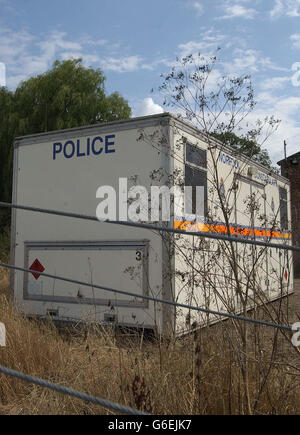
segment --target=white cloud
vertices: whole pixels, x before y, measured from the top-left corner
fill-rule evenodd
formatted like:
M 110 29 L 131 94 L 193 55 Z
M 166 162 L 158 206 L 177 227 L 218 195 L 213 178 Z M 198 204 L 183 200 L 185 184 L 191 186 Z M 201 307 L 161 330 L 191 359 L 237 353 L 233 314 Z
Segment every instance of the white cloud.
M 59 58 L 64 59 L 68 57 L 81 57 L 83 53 L 83 47 L 80 41 L 69 41 L 65 33 L 55 31 L 50 34 L 43 40 L 39 40 L 27 31 L 23 31 L 15 32 L 8 28 L 2 28 L 0 31 L 0 60 L 5 63 L 7 67 L 7 86 L 13 88 L 18 85 L 20 81 L 41 73 L 47 70 L 51 65 L 55 59 Z
M 287 151 L 289 155 L 298 152 L 300 149 L 300 127 L 298 121 L 298 113 L 300 109 L 300 97 L 291 100 L 290 98 L 284 97 L 275 98 L 273 94 L 265 92 L 262 92 L 256 99 L 258 103 L 257 106 L 239 125 L 243 130 L 245 132 L 255 128 L 257 119 L 264 120 L 268 116 L 274 115 L 275 119 L 281 120 L 277 130 L 273 132 L 270 136 L 265 129 L 258 141 L 268 152 L 274 164 L 283 158 L 283 141 L 286 140 L 288 147 Z M 224 113 L 219 117 L 219 122 L 227 122 L 227 119 Z M 177 110 L 173 110 L 174 114 L 178 114 L 179 111 L 184 116 L 184 112 Z M 268 139 L 264 142 L 267 133 Z M 237 134 L 241 134 L 242 132 L 238 130 Z
M 259 56 L 259 63 L 263 68 L 277 71 L 281 71 L 285 72 L 289 71 L 289 68 L 283 67 L 277 65 L 268 57 Z
M 62 53 L 61 53 L 60 57 L 62 60 L 77 59 L 83 56 L 81 52 L 70 51 L 66 51 Z
M 300 33 L 295 33 L 290 36 L 290 39 L 292 42 L 293 47 L 297 49 L 300 49 Z
M 281 0 L 275 0 L 275 3 L 273 8 L 270 12 L 270 16 L 272 19 L 276 18 L 280 16 L 284 13 L 284 6 Z
M 255 125 L 256 120 L 259 119 L 263 120 L 267 116 L 273 116 L 281 121 L 278 128 L 262 146 L 267 149 L 274 163 L 283 158 L 283 141 L 287 139 L 288 145 L 288 153 L 292 154 L 300 150 L 300 128 L 298 120 L 298 114 L 300 110 L 300 97 L 288 97 L 284 95 L 276 97 L 273 92 L 264 91 L 255 98 L 257 105 L 253 112 L 246 117 L 245 122 L 249 123 L 248 129 Z
M 204 12 L 204 6 L 198 1 L 194 1 L 192 4 L 193 9 L 196 11 L 197 16 L 202 16 Z
M 200 53 L 204 55 L 208 55 L 216 52 L 217 49 L 220 45 L 225 39 L 225 36 L 218 31 L 214 29 L 210 29 L 201 34 L 199 40 L 192 40 L 178 45 L 179 52 L 180 58 L 190 54 L 195 54 Z
M 194 54 L 199 52 L 201 53 L 208 50 L 212 45 L 212 44 L 201 41 L 188 41 L 187 43 L 179 44 L 178 49 L 179 47 L 180 55 L 183 57 L 190 54 Z
M 195 14 L 200 17 L 201 16 L 204 14 L 204 7 L 202 1 L 190 0 L 183 0 L 186 1 L 185 6 Z
M 83 63 L 85 66 L 96 65 L 96 64 L 100 64 L 100 57 L 96 54 L 84 54 L 83 57 Z
M 70 41 L 66 39 L 67 34 L 65 32 L 53 31 L 50 35 L 50 37 L 45 41 L 40 42 L 39 44 L 42 49 L 42 50 L 46 51 L 50 50 L 51 53 L 55 52 L 57 49 L 68 50 L 75 50 L 80 51 L 82 48 L 82 43 L 78 42 Z
M 7 28 L 0 28 L 0 54 L 1 60 L 6 62 L 11 61 L 21 54 L 27 49 L 28 45 L 32 43 L 35 38 L 26 31 L 14 32 Z
M 210 28 L 210 29 L 203 33 L 202 34 L 202 39 L 208 43 L 210 43 L 216 45 L 225 40 L 225 35 L 222 34 L 217 30 L 213 28 Z
M 232 1 L 228 1 L 221 7 L 224 11 L 224 15 L 219 17 L 216 18 L 218 19 L 229 19 L 236 18 L 253 19 L 257 13 L 256 9 L 246 7 L 240 4 L 238 4 L 242 1 L 235 0 L 235 4 L 232 4 Z
M 267 70 L 271 70 L 287 72 L 289 69 L 274 64 L 269 57 L 264 57 L 259 51 L 251 49 L 238 49 L 240 48 L 234 50 L 233 55 L 231 62 L 226 62 L 224 63 L 226 71 L 231 74 L 237 75 L 242 74 L 256 73 L 262 69 Z
M 269 90 L 275 90 L 282 89 L 286 83 L 291 82 L 291 77 L 274 77 L 272 78 L 268 78 L 263 81 L 260 86 L 261 86 L 262 89 Z
M 270 12 L 270 15 L 271 19 L 275 19 L 280 17 L 283 15 L 285 15 L 289 17 L 299 17 L 300 15 L 300 0 L 275 0 L 275 2 L 273 8 Z
M 81 40 L 82 44 L 86 45 L 97 46 L 95 47 L 104 46 L 108 44 L 108 41 L 105 39 L 99 39 L 95 40 L 90 37 L 89 35 L 84 35 L 86 36 L 81 37 Z
M 115 57 L 117 58 L 109 57 L 104 59 L 101 63 L 102 68 L 106 70 L 110 70 L 121 73 L 136 71 L 140 66 L 143 59 L 139 56 L 129 56 L 125 57 Z
M 140 103 L 139 102 L 136 109 L 134 112 L 134 116 L 145 116 L 162 113 L 164 112 L 163 108 L 159 105 L 155 103 L 151 97 L 143 99 Z
M 41 39 L 27 31 L 22 30 L 18 31 L 14 31 L 6 27 L 0 27 L 0 62 L 5 63 L 7 72 L 7 86 L 14 89 L 21 81 L 44 72 L 48 70 L 56 59 L 66 60 L 66 59 L 82 57 L 84 65 L 119 72 L 130 72 L 142 67 L 141 63 L 142 59 L 140 56 L 128 56 L 120 55 L 121 48 L 117 49 L 116 45 L 109 44 L 107 40 L 103 39 L 93 39 L 89 36 L 84 35 L 72 40 L 68 36 L 65 32 L 55 30 L 45 36 Z M 113 49 L 115 55 L 111 55 Z M 106 55 L 109 51 L 110 55 Z
M 255 72 L 256 72 L 260 69 L 258 68 L 259 62 L 259 56 L 256 50 L 251 50 L 253 49 L 244 50 L 238 49 L 236 50 L 235 51 L 235 56 L 237 56 L 233 58 L 231 63 L 226 65 L 228 66 L 231 71 L 231 73 L 235 73 L 236 74 L 242 71 Z

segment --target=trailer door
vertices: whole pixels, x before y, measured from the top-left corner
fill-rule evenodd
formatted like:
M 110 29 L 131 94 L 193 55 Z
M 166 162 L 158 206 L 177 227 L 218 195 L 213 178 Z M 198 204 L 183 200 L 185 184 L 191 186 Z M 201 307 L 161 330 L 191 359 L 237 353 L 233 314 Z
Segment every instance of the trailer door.
M 32 268 L 32 274 L 24 274 L 24 299 L 45 302 L 62 302 L 66 303 L 110 306 L 147 307 L 147 301 L 141 298 L 85 286 L 81 284 L 57 280 L 39 275 L 39 271 L 62 277 L 69 277 L 77 281 L 86 282 L 139 295 L 146 295 L 148 291 L 147 287 L 148 277 L 148 241 L 142 241 L 123 242 L 112 241 L 106 242 L 61 242 L 57 243 L 43 242 L 29 242 L 25 244 L 25 268 Z
M 237 188 L 235 194 L 235 215 L 236 225 L 244 228 L 250 231 L 245 231 L 245 235 L 255 238 L 255 236 L 260 236 L 259 232 L 252 230 L 265 229 L 265 224 L 266 202 L 264 185 L 253 180 L 242 176 L 237 176 L 236 178 Z
M 257 240 L 265 240 L 266 234 L 266 224 L 265 220 L 266 208 L 266 198 L 264 185 L 253 180 L 239 175 L 236 180 L 237 184 L 235 203 L 235 213 L 236 225 L 240 234 L 248 239 Z M 240 270 L 241 280 L 247 301 L 247 306 L 253 306 L 266 295 L 268 280 L 267 248 L 262 253 L 262 248 L 254 245 L 239 245 L 237 248 L 239 256 Z

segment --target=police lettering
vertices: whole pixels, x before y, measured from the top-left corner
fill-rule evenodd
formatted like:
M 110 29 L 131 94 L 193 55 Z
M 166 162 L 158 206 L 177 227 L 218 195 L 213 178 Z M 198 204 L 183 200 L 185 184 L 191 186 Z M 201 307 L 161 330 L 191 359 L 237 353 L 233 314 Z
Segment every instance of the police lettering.
M 106 135 L 105 137 L 97 136 L 93 138 L 82 139 L 72 140 L 68 140 L 65 142 L 57 142 L 53 143 L 53 161 L 60 157 L 63 158 L 70 159 L 74 157 L 81 157 L 93 155 L 97 156 L 103 154 L 115 153 L 115 143 L 114 141 L 115 135 Z

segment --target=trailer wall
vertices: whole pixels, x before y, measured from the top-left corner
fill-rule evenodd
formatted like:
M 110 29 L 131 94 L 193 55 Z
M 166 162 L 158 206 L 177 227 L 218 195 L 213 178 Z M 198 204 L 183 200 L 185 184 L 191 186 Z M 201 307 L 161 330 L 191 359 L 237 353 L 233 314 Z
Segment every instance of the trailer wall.
M 144 142 L 138 142 L 140 126 L 150 135 L 157 131 L 164 135 L 165 128 L 159 119 L 139 123 L 125 123 L 92 127 L 23 138 L 16 141 L 15 150 L 13 203 L 95 216 L 100 199 L 95 197 L 99 186 L 107 185 L 115 188 L 117 195 L 117 219 L 119 214 L 119 178 L 128 178 L 128 190 L 136 183 L 148 188 L 152 182 L 150 175 L 151 171 L 166 164 L 165 158 L 154 148 Z M 101 223 L 18 210 L 13 211 L 12 263 L 29 269 L 36 261 L 45 272 L 99 285 L 145 295 L 160 295 L 162 291 L 162 245 L 160 235 L 151 231 Z M 51 315 L 55 320 L 114 321 L 123 325 L 162 329 L 162 310 L 151 302 L 82 286 L 70 284 L 36 275 L 14 272 L 12 276 L 14 299 L 19 308 L 28 315 L 46 316 Z M 73 154 L 72 143 L 76 145 Z

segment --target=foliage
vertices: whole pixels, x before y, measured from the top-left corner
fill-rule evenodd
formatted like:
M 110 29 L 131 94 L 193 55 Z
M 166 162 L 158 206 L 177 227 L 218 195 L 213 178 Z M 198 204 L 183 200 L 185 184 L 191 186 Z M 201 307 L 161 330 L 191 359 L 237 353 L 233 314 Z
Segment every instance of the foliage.
M 271 168 L 271 160 L 262 146 L 280 124 L 272 115 L 253 122 L 253 111 L 256 104 L 250 76 L 233 77 L 221 75 L 221 68 L 216 69 L 218 58 L 197 54 L 178 59 L 168 74 L 162 75 L 163 82 L 159 89 L 164 97 L 164 105 L 179 110 L 178 117 L 198 127 L 198 132 L 190 136 L 178 128 L 174 146 L 171 140 L 168 152 L 176 159 L 176 169 L 181 171 L 174 184 L 181 186 L 183 179 L 185 185 L 191 185 L 195 190 L 202 186 L 207 193 L 206 210 L 199 215 L 189 215 L 182 207 L 177 216 L 182 216 L 180 228 L 230 236 L 227 241 L 220 239 L 210 240 L 181 235 L 162 235 L 168 258 L 168 276 L 170 280 L 169 288 L 173 290 L 173 279 L 177 290 L 173 292 L 175 301 L 187 300 L 189 304 L 208 310 L 215 310 L 242 314 L 245 318 L 251 315 L 247 312 L 252 309 L 251 316 L 260 319 L 258 307 L 263 306 L 267 318 L 280 324 L 285 313 L 280 299 L 277 313 L 273 313 L 267 303 L 271 297 L 281 297 L 290 291 L 291 259 L 287 252 L 277 252 L 266 244 L 265 248 L 236 243 L 235 236 L 256 239 L 257 228 L 267 228 L 265 240 L 273 243 L 273 231 L 282 231 L 280 202 L 276 208 L 273 196 L 279 191 L 269 183 L 270 170 L 262 171 L 261 183 L 257 182 L 258 170 L 238 155 L 243 154 Z M 259 342 L 259 336 L 250 334 L 245 322 L 236 322 L 236 340 L 230 339 L 230 351 L 240 370 L 243 399 L 239 400 L 239 405 L 250 414 L 256 413 L 262 396 L 268 392 L 267 384 L 271 378 L 270 374 L 276 357 L 278 345 L 278 332 L 269 340 L 272 350 L 269 367 L 258 382 L 257 396 L 253 397 L 252 375 L 251 348 Z M 194 331 L 219 319 L 209 314 L 197 314 L 178 309 L 168 316 L 178 329 Z M 202 355 L 201 347 L 197 346 L 199 357 L 195 360 L 196 371 L 200 373 Z M 192 158 L 187 145 L 194 150 L 196 157 Z M 227 157 L 228 146 L 234 149 Z M 196 390 L 202 392 L 203 388 L 198 384 Z M 222 163 L 227 163 L 227 167 L 223 172 Z M 260 355 L 261 349 L 256 349 L 256 355 Z M 204 399 L 200 392 L 198 402 Z M 221 140 L 218 145 L 213 138 Z M 231 359 L 229 373 L 233 366 Z M 231 155 L 238 156 L 234 160 Z M 196 381 L 201 376 L 197 374 Z
M 106 97 L 104 85 L 105 77 L 100 69 L 85 68 L 82 64 L 82 59 L 75 60 L 55 61 L 51 70 L 22 82 L 15 91 L 11 92 L 4 88 L 0 88 L 0 187 L 0 200 L 10 201 L 12 180 L 13 146 L 14 138 L 18 136 L 81 126 L 91 124 L 129 118 L 131 114 L 131 110 L 127 102 L 119 93 L 115 92 Z
M 0 199 L 6 200 L 6 199 L 10 198 L 11 181 L 12 173 L 12 158 L 13 154 L 11 149 L 14 132 L 15 119 L 14 118 L 14 94 L 4 88 L 0 88 L 0 161 Z M 0 220 L 2 221 L 1 217 L 3 213 L 1 210 Z
M 228 146 L 232 147 L 238 154 L 243 154 L 257 162 L 260 163 L 266 167 L 272 169 L 272 162 L 269 155 L 267 150 L 260 147 L 255 141 L 248 139 L 244 137 L 238 137 L 235 133 L 231 132 L 224 133 L 212 133 L 211 135 L 222 142 Z
M 239 364 L 240 353 L 232 351 L 232 345 L 239 345 L 236 330 L 231 321 L 208 328 L 199 334 L 170 342 L 148 341 L 141 336 L 128 335 L 116 336 L 119 331 L 104 331 L 101 326 L 87 325 L 83 330 L 70 328 L 60 333 L 50 321 L 44 324 L 24 318 L 3 295 L 0 287 L 0 318 L 7 328 L 7 346 L 1 349 L 1 364 L 7 367 L 137 409 L 160 415 L 204 415 L 236 414 L 243 415 L 250 413 L 244 405 L 245 400 Z M 248 325 L 247 329 L 252 337 L 256 328 L 260 340 L 254 341 L 247 355 L 251 369 L 250 384 L 250 399 L 256 405 L 254 414 L 298 414 L 300 400 L 299 357 L 290 344 L 279 334 L 277 355 L 274 357 L 270 344 L 274 331 L 269 328 Z M 38 386 L 1 375 L 0 394 L 0 415 L 49 415 L 88 415 L 108 414 L 106 409 Z M 264 380 L 266 373 L 270 373 L 266 383 L 266 389 L 260 394 L 259 384 Z M 0 271 L 0 283 L 3 278 Z
M 175 108 L 179 110 L 178 116 L 194 124 L 207 136 L 211 135 L 234 147 L 238 151 L 269 167 L 271 166 L 271 161 L 266 150 L 262 149 L 263 144 L 278 127 L 280 121 L 272 116 L 267 116 L 262 120 L 258 119 L 250 123 L 249 116 L 253 111 L 256 105 L 251 77 L 246 75 L 240 77 L 224 75 L 217 69 L 218 60 L 217 56 L 204 56 L 200 54 L 190 55 L 178 60 L 169 73 L 161 75 L 162 81 L 159 90 L 164 99 L 163 106 Z
M 127 103 L 117 92 L 106 98 L 104 87 L 105 78 L 101 70 L 95 70 L 91 68 L 85 68 L 81 63 L 81 59 L 76 60 L 58 61 L 54 62 L 52 70 L 23 82 L 17 89 L 15 93 L 16 101 L 16 110 L 18 114 L 18 134 L 28 134 L 74 127 L 130 117 L 131 112 Z

